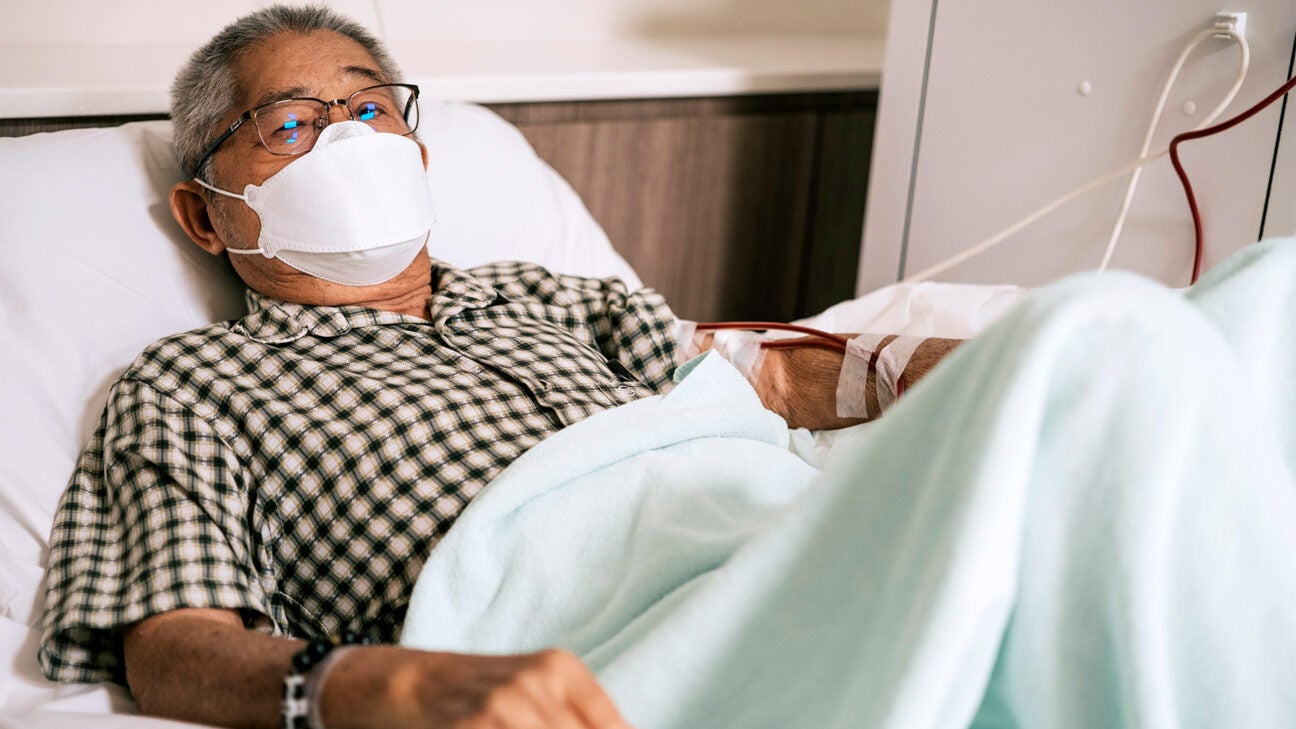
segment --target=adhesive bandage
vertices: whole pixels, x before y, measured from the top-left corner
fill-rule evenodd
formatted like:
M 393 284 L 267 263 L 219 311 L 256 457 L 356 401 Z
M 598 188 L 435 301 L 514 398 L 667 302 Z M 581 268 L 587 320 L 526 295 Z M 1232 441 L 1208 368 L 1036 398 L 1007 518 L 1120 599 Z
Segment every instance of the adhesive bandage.
M 837 417 L 848 418 L 870 418 L 874 416 L 870 411 L 866 396 L 866 385 L 869 372 L 873 365 L 874 355 L 880 343 L 888 335 L 862 334 L 849 340 L 839 377 L 836 395 Z
M 926 341 L 925 337 L 864 334 L 849 340 L 836 391 L 837 417 L 870 419 L 879 416 L 897 400 L 902 390 L 900 383 L 901 377 L 919 346 Z M 869 406 L 866 387 L 870 370 L 875 374 L 875 387 L 878 407 L 876 413 Z
M 877 358 L 876 368 L 877 394 L 880 410 L 885 412 L 898 398 L 901 392 L 900 379 L 918 347 L 927 339 L 923 337 L 907 336 L 899 336 L 883 347 Z

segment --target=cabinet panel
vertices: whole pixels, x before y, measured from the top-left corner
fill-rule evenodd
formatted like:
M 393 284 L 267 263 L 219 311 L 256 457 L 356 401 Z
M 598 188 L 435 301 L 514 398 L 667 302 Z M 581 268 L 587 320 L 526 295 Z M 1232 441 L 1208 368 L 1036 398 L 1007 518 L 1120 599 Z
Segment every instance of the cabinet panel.
M 698 319 L 749 317 L 787 317 L 795 307 L 804 227 L 808 202 L 803 194 L 811 180 L 816 119 L 809 113 L 735 117 L 711 116 L 531 125 L 521 127 L 539 154 L 569 180 L 616 246 L 649 285 L 659 289 L 681 316 Z
M 732 319 L 792 320 L 852 295 L 857 265 L 876 95 L 869 92 L 665 100 L 499 105 L 492 108 L 519 127 L 541 156 L 569 181 L 619 250 L 647 283 L 661 291 L 680 316 L 699 320 Z
M 869 178 L 869 165 L 875 118 L 875 109 L 829 112 L 821 115 L 817 164 L 809 220 L 809 228 L 796 316 L 808 316 L 854 295 L 864 223 L 864 208 Z

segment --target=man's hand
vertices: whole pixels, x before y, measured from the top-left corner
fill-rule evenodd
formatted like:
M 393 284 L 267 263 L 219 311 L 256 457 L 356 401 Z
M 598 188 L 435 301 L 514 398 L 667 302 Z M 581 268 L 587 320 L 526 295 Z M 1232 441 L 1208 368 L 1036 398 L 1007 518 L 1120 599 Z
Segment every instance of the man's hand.
M 356 647 L 338 658 L 322 689 L 321 718 L 329 729 L 625 729 L 630 729 L 584 663 L 570 653 L 554 650 L 522 655 L 485 656 L 427 652 L 386 645 Z M 248 631 L 234 611 L 189 609 L 169 612 L 141 621 L 126 632 L 124 645 L 128 683 L 143 713 L 229 727 L 279 727 L 282 682 L 292 656 L 304 643 Z
M 844 355 L 837 351 L 818 347 L 767 349 L 765 358 L 757 375 L 756 389 L 766 407 L 784 417 L 790 428 L 802 427 L 814 430 L 841 428 L 860 423 L 861 419 L 837 417 L 836 396 Z M 963 340 L 927 338 L 915 350 L 900 378 L 899 387 L 906 389 L 913 386 Z M 861 383 L 871 412 L 880 412 L 875 371 L 870 373 L 865 383 Z M 884 346 L 889 340 L 885 338 L 880 346 Z
M 793 429 L 802 427 L 814 430 L 844 428 L 864 421 L 857 419 L 839 418 L 836 414 L 836 390 L 844 356 L 837 351 L 816 347 L 798 347 L 767 350 L 757 376 L 755 387 L 766 408 L 782 416 Z M 877 401 L 873 393 L 874 384 L 871 378 L 868 384 L 870 400 Z
M 321 716 L 327 727 L 381 727 L 420 729 L 630 729 L 586 666 L 571 653 L 554 650 L 522 655 L 490 656 L 422 652 L 387 645 L 356 649 L 342 659 L 327 678 Z M 373 706 L 372 695 L 384 696 L 380 706 Z

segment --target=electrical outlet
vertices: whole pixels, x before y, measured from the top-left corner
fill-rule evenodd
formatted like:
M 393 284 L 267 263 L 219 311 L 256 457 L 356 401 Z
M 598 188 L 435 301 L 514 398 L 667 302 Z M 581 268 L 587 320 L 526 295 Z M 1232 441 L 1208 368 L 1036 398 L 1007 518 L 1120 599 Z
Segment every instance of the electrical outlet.
M 1245 37 L 1247 28 L 1247 12 L 1230 12 L 1220 11 L 1214 17 L 1213 23 L 1215 28 L 1221 31 L 1233 30 L 1240 36 Z M 1228 37 L 1222 34 L 1218 37 Z

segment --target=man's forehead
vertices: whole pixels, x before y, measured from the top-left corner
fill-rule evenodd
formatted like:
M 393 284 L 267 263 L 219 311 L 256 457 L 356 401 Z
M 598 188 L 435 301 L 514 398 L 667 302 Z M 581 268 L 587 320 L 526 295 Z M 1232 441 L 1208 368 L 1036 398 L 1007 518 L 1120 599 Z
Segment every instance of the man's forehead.
M 272 37 L 252 49 L 240 59 L 238 77 L 244 104 L 253 107 L 279 99 L 303 96 L 330 99 L 343 97 L 364 86 L 392 81 L 384 78 L 376 61 L 364 47 L 350 38 L 333 32 L 318 31 L 310 34 L 287 33 Z
M 330 90 L 333 86 L 326 88 L 319 85 L 309 85 L 297 84 L 292 86 L 267 88 L 254 98 L 249 99 L 248 106 L 252 108 L 283 99 L 304 97 L 319 98 L 327 101 L 336 98 L 344 98 L 349 92 L 339 97 L 333 96 L 338 92 Z M 364 87 L 387 82 L 376 69 L 357 66 L 349 66 L 341 70 L 338 78 L 347 80 L 347 88 L 353 91 Z

